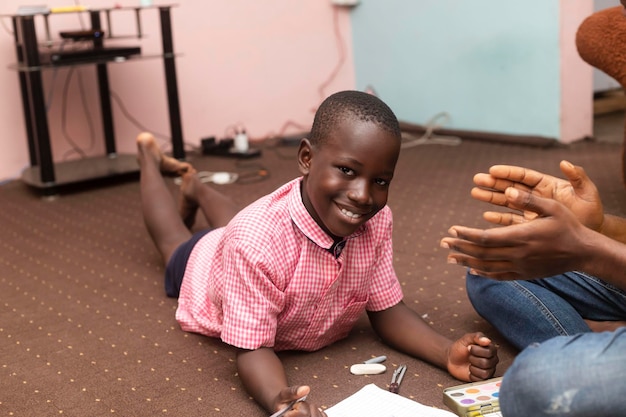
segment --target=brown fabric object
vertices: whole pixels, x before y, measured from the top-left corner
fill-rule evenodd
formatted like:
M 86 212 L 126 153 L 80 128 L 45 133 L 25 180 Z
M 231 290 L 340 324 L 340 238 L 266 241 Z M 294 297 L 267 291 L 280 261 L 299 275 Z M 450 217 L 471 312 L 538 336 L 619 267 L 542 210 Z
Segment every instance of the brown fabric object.
M 576 44 L 579 54 L 584 61 L 615 79 L 622 87 L 626 89 L 626 17 L 623 13 L 624 7 L 618 6 L 596 12 L 583 21 L 577 32 L 576 39 Z M 624 145 L 622 149 L 622 181 L 626 186 L 626 125 L 624 131 Z

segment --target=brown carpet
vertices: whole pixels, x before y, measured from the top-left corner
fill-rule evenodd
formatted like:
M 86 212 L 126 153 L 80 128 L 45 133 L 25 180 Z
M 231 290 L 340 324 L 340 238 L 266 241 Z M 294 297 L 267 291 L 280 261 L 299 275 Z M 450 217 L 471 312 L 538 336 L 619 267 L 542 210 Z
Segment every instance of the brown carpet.
M 243 390 L 236 374 L 234 351 L 215 340 L 182 332 L 173 318 L 177 301 L 164 297 L 161 261 L 145 230 L 140 213 L 138 182 L 132 181 L 87 188 L 48 201 L 18 181 L 0 186 L 0 415 L 11 416 L 247 416 L 266 416 Z M 465 294 L 463 268 L 445 264 L 446 253 L 437 244 L 451 224 L 485 225 L 480 216 L 485 206 L 470 199 L 471 177 L 495 163 L 521 164 L 558 175 L 558 163 L 563 157 L 585 167 L 600 189 L 607 211 L 626 215 L 626 193 L 621 183 L 620 144 L 583 141 L 569 147 L 537 148 L 466 140 L 459 146 L 426 145 L 403 150 L 389 200 L 395 219 L 395 266 L 405 292 L 405 301 L 442 333 L 452 338 L 481 329 L 501 345 L 499 375 L 503 373 L 515 353 L 473 310 Z M 291 353 L 283 355 L 291 382 L 312 385 L 311 400 L 327 408 L 370 382 L 386 388 L 392 372 L 368 377 L 351 375 L 347 367 L 376 355 L 388 355 L 386 366 L 409 365 L 400 394 L 428 405 L 445 408 L 441 400 L 442 388 L 459 383 L 443 371 L 389 349 L 377 340 L 364 317 L 348 339 L 315 353 Z M 244 205 L 297 175 L 294 147 L 265 148 L 262 157 L 245 163 L 260 164 L 271 172 L 269 178 L 259 183 L 220 186 Z M 195 156 L 191 161 L 201 170 L 243 170 L 234 160 Z

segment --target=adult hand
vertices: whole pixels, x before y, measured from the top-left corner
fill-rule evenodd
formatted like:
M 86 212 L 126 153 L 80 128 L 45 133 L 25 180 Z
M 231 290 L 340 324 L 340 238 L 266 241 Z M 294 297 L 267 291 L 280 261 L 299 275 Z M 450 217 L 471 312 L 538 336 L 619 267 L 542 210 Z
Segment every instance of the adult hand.
M 275 403 L 277 412 L 282 409 L 291 405 L 293 401 L 298 401 L 287 411 L 280 417 L 326 417 L 326 415 L 323 411 L 304 399 L 309 393 L 311 389 L 307 386 L 293 386 L 282 389 L 277 397 Z
M 559 202 L 572 211 L 581 223 L 594 230 L 600 231 L 604 220 L 603 208 L 599 194 L 595 185 L 589 178 L 582 167 L 575 166 L 566 161 L 561 161 L 560 168 L 567 180 L 562 179 L 529 169 L 521 167 L 504 165 L 496 165 L 491 167 L 488 174 L 481 173 L 474 176 L 474 181 L 477 186 L 470 192 L 473 198 L 500 206 L 511 207 L 503 192 L 510 187 L 527 191 L 544 198 L 549 198 Z M 502 225 L 508 225 L 528 221 L 537 217 L 537 213 L 525 208 L 522 215 L 514 213 L 499 213 L 490 211 L 484 212 L 484 218 L 489 222 Z
M 453 237 L 442 238 L 441 246 L 453 250 L 448 256 L 448 262 L 466 266 L 472 269 L 474 273 L 499 280 L 535 279 L 577 269 L 584 260 L 585 246 L 594 232 L 584 226 L 568 208 L 557 201 L 540 197 L 532 193 L 511 187 L 504 194 L 507 200 L 506 205 L 515 209 L 537 213 L 539 217 L 533 221 L 485 230 L 456 226 L 450 228 L 449 232 Z
M 460 380 L 473 382 L 487 379 L 493 376 L 499 359 L 497 353 L 497 348 L 490 339 L 484 336 L 484 334 L 478 332 L 476 333 L 466 334 L 452 344 L 448 353 L 448 363 L 447 367 L 450 374 Z

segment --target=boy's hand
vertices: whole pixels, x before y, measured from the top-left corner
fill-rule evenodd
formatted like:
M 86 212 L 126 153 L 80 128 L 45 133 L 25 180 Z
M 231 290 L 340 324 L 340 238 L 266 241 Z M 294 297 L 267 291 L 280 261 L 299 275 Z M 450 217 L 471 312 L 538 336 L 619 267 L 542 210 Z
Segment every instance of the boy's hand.
M 497 348 L 490 340 L 479 332 L 476 333 L 466 334 L 452 344 L 448 353 L 448 372 L 459 380 L 472 382 L 483 380 L 490 378 L 494 375 L 499 359 L 497 353 Z
M 282 417 L 326 417 L 325 413 L 305 400 L 300 400 L 308 395 L 310 391 L 310 387 L 306 386 L 293 386 L 282 389 L 275 401 L 277 412 L 290 405 L 293 401 L 297 401 L 291 408 L 291 409 L 280 415 Z

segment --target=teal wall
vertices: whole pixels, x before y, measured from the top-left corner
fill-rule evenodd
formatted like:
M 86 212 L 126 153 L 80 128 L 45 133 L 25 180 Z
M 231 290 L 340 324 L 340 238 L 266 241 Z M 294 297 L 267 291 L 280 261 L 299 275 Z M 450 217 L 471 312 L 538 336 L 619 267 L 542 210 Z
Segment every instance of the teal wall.
M 445 128 L 558 138 L 560 126 L 559 0 L 527 0 L 523 3 L 504 0 L 363 0 L 352 12 L 353 43 L 357 89 L 364 89 L 370 85 L 395 111 L 399 119 L 423 125 L 439 112 L 447 112 L 450 116 Z

